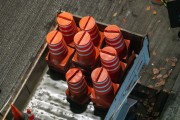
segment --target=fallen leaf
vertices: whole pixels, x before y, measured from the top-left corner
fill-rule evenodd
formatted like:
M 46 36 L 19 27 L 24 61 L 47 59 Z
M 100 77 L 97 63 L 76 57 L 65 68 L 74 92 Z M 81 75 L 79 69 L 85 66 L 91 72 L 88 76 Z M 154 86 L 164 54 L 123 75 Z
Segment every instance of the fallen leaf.
M 156 54 L 156 52 L 154 50 L 152 54 L 155 56 Z
M 162 78 L 163 75 L 161 74 L 159 74 L 155 77 L 158 79 Z
M 159 87 L 165 84 L 165 80 L 163 79 L 162 79 L 157 83 L 156 82 L 155 87 Z
M 158 74 L 160 72 L 159 69 L 155 68 L 153 68 L 153 74 Z
M 157 11 L 155 10 L 153 10 L 153 15 L 156 15 L 157 13 Z
M 153 86 L 152 85 L 148 85 L 149 88 L 153 88 Z
M 153 76 L 152 79 L 155 80 L 156 78 L 156 76 Z
M 169 76 L 170 75 L 166 74 L 164 75 L 163 76 L 164 80 L 165 79 L 169 77 Z
M 147 6 L 146 9 L 148 11 L 152 8 L 149 6 Z
M 117 12 L 113 14 L 113 17 L 117 16 Z

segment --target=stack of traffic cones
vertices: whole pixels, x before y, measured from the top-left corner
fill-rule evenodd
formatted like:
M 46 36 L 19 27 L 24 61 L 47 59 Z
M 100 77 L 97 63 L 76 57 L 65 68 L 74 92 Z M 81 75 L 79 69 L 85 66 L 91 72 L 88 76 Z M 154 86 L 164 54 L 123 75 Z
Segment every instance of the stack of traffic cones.
M 78 30 L 75 22 L 73 18 L 73 15 L 67 12 L 64 12 L 57 15 L 57 22 L 59 26 L 58 28 L 61 33 L 62 31 L 63 36 L 65 40 L 65 41 L 69 46 L 74 47 L 73 39 L 75 34 L 76 34 Z
M 129 58 L 128 56 L 130 45 L 130 41 L 123 38 L 123 36 L 119 27 L 115 25 L 108 25 L 104 30 L 104 26 L 99 29 L 93 17 L 89 16 L 84 17 L 80 20 L 79 25 L 80 28 L 77 27 L 72 15 L 66 12 L 58 14 L 57 21 L 59 26 L 57 30 L 49 33 L 46 38 L 48 44 L 49 50 L 46 60 L 50 68 L 54 69 L 62 73 L 66 73 L 65 77 L 68 85 L 68 89 L 66 91 L 67 98 L 75 103 L 79 105 L 83 105 L 87 103 L 91 100 L 97 108 L 108 109 L 110 106 L 117 92 L 121 82 L 121 79 L 126 70 L 129 63 L 127 62 Z M 103 39 L 106 43 L 106 47 L 102 49 Z M 34 117 L 31 115 L 32 119 Z
M 118 57 L 116 50 L 112 47 L 108 47 L 110 46 L 103 48 L 100 52 L 100 57 L 102 66 L 107 70 L 109 75 L 111 79 L 114 83 L 119 83 L 120 81 L 121 76 L 122 78 L 123 69 L 124 71 L 125 67 L 124 63 L 120 62 L 120 61 Z
M 48 43 L 49 52 L 47 56 L 46 55 L 46 60 L 50 68 L 59 72 L 64 73 L 69 69 L 70 65 L 70 60 L 72 57 L 74 53 L 74 49 L 67 46 L 65 42 L 64 43 L 64 39 L 62 33 L 56 30 L 49 32 L 46 38 L 47 43 Z
M 81 30 L 84 30 L 90 34 L 91 38 L 91 39 L 96 47 L 99 48 L 101 47 L 102 42 L 104 38 L 103 34 L 100 32 L 97 26 L 96 22 L 93 17 L 89 16 L 85 16 L 87 17 L 84 17 L 80 20 L 79 25 Z
M 66 74 L 66 80 L 68 84 L 68 89 L 66 90 L 66 94 L 68 98 L 77 104 L 82 105 L 83 105 L 89 102 L 90 98 L 91 90 L 89 86 L 88 86 L 84 77 L 80 69 L 76 68 L 72 68 L 68 70 Z
M 105 41 L 108 47 L 109 46 L 114 47 L 116 50 L 120 59 L 120 60 L 125 59 L 125 58 L 127 55 L 130 41 L 128 40 L 125 41 L 121 32 L 120 28 L 118 26 L 114 25 L 110 25 L 106 27 L 104 31 Z
M 93 87 L 91 96 L 91 100 L 94 104 L 95 107 L 98 108 L 108 109 L 113 101 L 117 91 L 119 87 L 119 85 L 112 82 L 106 69 L 102 67 L 101 67 L 94 69 L 91 75 L 92 80 L 93 84 Z

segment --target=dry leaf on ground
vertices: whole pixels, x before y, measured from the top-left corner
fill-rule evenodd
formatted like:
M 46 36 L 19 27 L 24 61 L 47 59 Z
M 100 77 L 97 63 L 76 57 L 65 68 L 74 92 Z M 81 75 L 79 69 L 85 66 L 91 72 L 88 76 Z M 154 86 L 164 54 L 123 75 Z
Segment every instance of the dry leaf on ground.
M 153 74 L 159 74 L 160 71 L 158 70 L 160 69 L 154 68 L 153 69 Z
M 161 74 L 159 74 L 155 77 L 158 79 L 162 78 L 164 76 Z
M 157 13 L 157 11 L 155 9 L 153 12 L 153 15 L 156 15 Z
M 152 85 L 148 85 L 149 88 L 153 88 L 153 86 Z
M 165 79 L 169 77 L 169 75 L 168 74 L 164 74 L 163 77 Z
M 113 17 L 117 16 L 117 12 L 113 14 Z
M 159 87 L 164 85 L 165 84 L 165 80 L 163 79 L 161 79 L 157 84 L 156 82 L 155 87 Z

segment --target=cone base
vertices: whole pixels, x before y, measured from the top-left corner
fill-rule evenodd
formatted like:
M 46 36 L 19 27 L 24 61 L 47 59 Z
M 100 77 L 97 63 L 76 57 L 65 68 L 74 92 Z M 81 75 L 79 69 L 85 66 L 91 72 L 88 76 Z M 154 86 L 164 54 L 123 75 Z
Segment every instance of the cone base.
M 74 54 L 75 50 L 74 49 L 67 46 L 68 51 L 66 56 L 60 61 L 58 61 L 58 63 L 53 62 L 56 61 L 51 57 L 49 51 L 46 57 L 46 61 L 50 69 L 54 70 L 60 73 L 64 73 L 63 74 L 67 72 L 67 71 L 70 67 L 71 66 L 71 62 L 70 62 Z
M 88 86 L 88 92 L 85 94 L 81 96 L 79 96 L 71 95 L 68 89 L 67 88 L 66 93 L 67 99 L 68 99 L 77 104 L 78 105 L 84 105 L 89 103 L 90 101 L 91 88 Z
M 108 110 L 112 103 L 116 95 L 118 90 L 120 87 L 120 85 L 118 84 L 113 83 L 112 82 L 114 91 L 112 96 L 114 97 L 111 97 L 111 99 L 108 97 L 104 97 L 101 95 L 96 94 L 93 88 L 92 87 L 91 100 L 92 101 L 95 108 L 98 109 Z

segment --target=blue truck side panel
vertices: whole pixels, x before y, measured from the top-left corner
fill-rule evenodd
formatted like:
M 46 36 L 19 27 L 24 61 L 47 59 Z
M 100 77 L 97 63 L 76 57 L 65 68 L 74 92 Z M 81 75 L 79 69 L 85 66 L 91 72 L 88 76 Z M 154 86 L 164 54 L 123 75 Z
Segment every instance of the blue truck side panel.
M 131 68 L 126 76 L 124 81 L 114 100 L 105 118 L 105 120 L 113 119 L 114 120 L 123 120 L 125 117 L 129 109 L 128 107 L 130 107 L 135 103 L 131 102 L 131 103 L 127 101 L 128 96 L 135 86 L 136 85 L 139 78 L 139 73 L 142 68 L 142 67 L 145 63 L 146 65 L 148 64 L 150 59 L 149 55 L 148 42 L 148 36 L 144 37 L 143 46 L 140 52 L 134 61 L 134 62 Z M 127 109 L 122 109 L 125 107 Z

